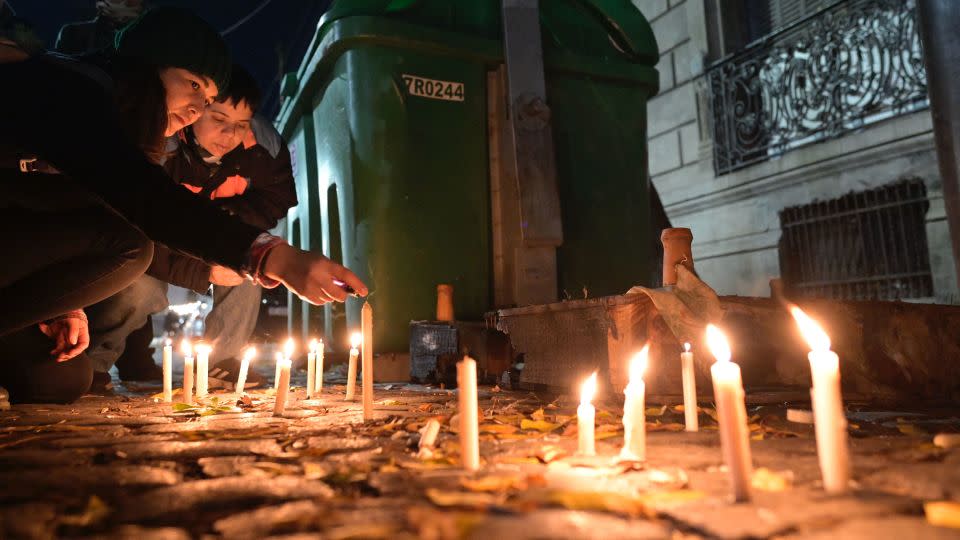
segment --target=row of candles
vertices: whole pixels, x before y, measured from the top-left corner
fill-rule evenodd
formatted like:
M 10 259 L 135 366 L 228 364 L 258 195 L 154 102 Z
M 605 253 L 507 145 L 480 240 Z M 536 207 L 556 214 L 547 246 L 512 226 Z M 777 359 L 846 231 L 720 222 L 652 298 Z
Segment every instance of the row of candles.
M 364 420 L 373 419 L 373 315 L 371 306 L 366 302 L 361 311 L 361 332 L 352 334 L 348 368 L 348 379 L 346 389 L 346 401 L 355 399 L 357 365 L 360 354 L 358 347 L 362 345 L 362 399 Z M 196 387 L 196 398 L 205 398 L 208 394 L 209 357 L 213 347 L 202 342 L 193 347 L 189 339 L 184 339 L 181 345 L 184 363 L 182 392 L 184 403 L 192 404 L 194 400 L 194 387 Z M 284 414 L 289 398 L 291 367 L 295 345 L 293 339 L 288 339 L 280 351 L 276 352 L 275 390 L 276 396 L 274 414 L 280 416 Z M 323 388 L 324 356 L 324 345 L 322 340 L 313 339 L 308 343 L 306 396 L 308 400 L 318 397 Z M 162 355 L 163 387 L 163 400 L 168 403 L 173 402 L 173 388 L 172 373 L 173 349 L 171 340 L 167 338 Z M 257 355 L 256 348 L 251 346 L 244 351 L 235 387 L 237 394 L 243 395 L 250 364 Z M 196 382 L 194 382 L 194 368 L 196 364 Z
M 838 356 L 831 350 L 829 336 L 798 307 L 792 307 L 791 312 L 811 349 L 808 356 L 812 372 L 813 387 L 811 391 L 817 448 L 824 489 L 831 493 L 843 493 L 848 489 L 850 470 L 845 418 L 841 394 Z M 739 502 L 749 500 L 752 475 L 752 460 L 749 439 L 749 429 L 740 367 L 732 361 L 732 353 L 726 337 L 718 327 L 709 324 L 706 328 L 707 345 L 715 359 L 711 372 L 722 454 L 730 477 L 734 499 Z M 643 377 L 648 363 L 649 349 L 647 344 L 629 362 L 629 380 L 626 386 L 623 417 L 624 443 L 619 458 L 623 460 L 642 461 L 646 459 L 645 388 Z M 458 365 L 460 436 L 463 468 L 475 471 L 479 466 L 478 420 L 477 416 L 476 361 L 466 356 Z M 588 456 L 595 455 L 595 408 L 592 403 L 597 387 L 596 371 L 582 384 L 580 405 L 577 410 L 578 434 L 578 453 Z M 687 343 L 681 357 L 686 431 L 697 431 L 697 402 L 693 368 L 693 355 Z

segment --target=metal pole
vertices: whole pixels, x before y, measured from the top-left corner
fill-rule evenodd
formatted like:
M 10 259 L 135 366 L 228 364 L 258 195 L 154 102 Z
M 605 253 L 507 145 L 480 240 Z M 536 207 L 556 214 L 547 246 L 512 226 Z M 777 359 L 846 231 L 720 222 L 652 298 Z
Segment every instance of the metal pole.
M 958 284 L 960 284 L 960 31 L 960 0 L 917 0 L 918 27 L 923 48 L 927 75 L 927 81 L 936 147 L 943 188 L 944 202 Z

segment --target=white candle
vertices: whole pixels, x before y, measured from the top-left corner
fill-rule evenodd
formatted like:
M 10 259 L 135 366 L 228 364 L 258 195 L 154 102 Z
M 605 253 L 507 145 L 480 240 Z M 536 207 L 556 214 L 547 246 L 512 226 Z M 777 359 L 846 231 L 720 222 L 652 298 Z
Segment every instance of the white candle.
M 173 391 L 172 382 L 172 341 L 167 337 L 162 352 L 162 364 L 163 390 L 164 402 L 168 403 L 172 402 Z
M 316 339 L 312 339 L 308 344 L 307 365 L 307 381 L 306 394 L 308 399 L 313 399 L 315 392 L 315 382 L 316 377 L 315 373 L 316 367 L 316 349 L 317 343 Z
M 290 375 L 291 366 L 292 362 L 289 358 L 282 355 L 278 355 L 277 360 L 279 374 L 274 411 L 274 416 L 281 416 L 284 414 L 289 393 Z
M 241 364 L 237 382 L 235 388 L 235 390 L 238 394 L 243 395 L 250 364 L 256 353 L 256 348 L 251 346 L 246 349 L 246 350 L 241 361 Z
M 318 395 L 322 392 L 323 388 L 324 358 L 324 343 L 322 339 L 317 343 L 315 366 L 316 371 L 315 376 L 315 381 L 314 390 Z
M 183 402 L 189 404 L 193 403 L 194 369 L 194 363 L 192 347 L 188 338 L 182 341 L 181 347 L 184 358 L 183 385 L 182 387 L 183 395 Z
M 595 371 L 583 384 L 581 388 L 581 402 L 577 410 L 578 424 L 578 450 L 581 455 L 591 456 L 595 455 L 595 407 L 590 403 L 596 391 L 597 383 L 597 374 Z
M 711 369 L 723 456 L 730 476 L 735 501 L 740 502 L 749 500 L 752 471 L 752 461 L 749 443 L 749 434 L 740 366 L 730 361 L 732 354 L 728 343 L 722 332 L 715 325 L 707 325 L 707 343 L 716 360 Z
M 690 350 L 690 343 L 684 343 L 684 350 L 681 354 L 683 393 L 684 401 L 684 410 L 686 431 L 691 432 L 696 432 L 699 430 L 698 419 L 698 408 L 693 354 Z
M 212 349 L 208 344 L 203 343 L 199 343 L 196 347 L 197 390 L 197 398 L 207 397 L 208 393 L 208 382 L 209 360 L 209 355 Z
M 636 461 L 645 461 L 645 383 L 643 378 L 648 362 L 649 345 L 645 345 L 630 361 L 629 370 L 629 381 L 624 391 L 625 397 L 623 418 L 624 432 L 624 444 L 620 455 L 621 459 Z
M 279 390 L 280 382 L 280 367 L 285 355 L 280 351 L 275 351 L 275 371 L 274 388 L 275 392 Z
M 460 422 L 459 431 L 462 465 L 466 470 L 473 471 L 479 469 L 478 412 L 477 377 L 476 361 L 468 356 L 465 356 L 462 361 L 457 363 L 457 373 L 459 409 L 458 413 Z
M 275 356 L 277 360 L 275 372 L 275 384 L 274 389 L 278 391 L 280 386 L 281 364 L 280 359 L 285 358 L 292 361 L 291 359 L 294 352 L 294 342 L 292 338 L 288 338 L 284 344 L 282 350 L 282 352 L 278 351 Z
M 356 332 L 351 335 L 350 339 L 351 345 L 348 367 L 346 394 L 345 399 L 349 401 L 355 399 L 355 394 L 357 367 L 359 352 L 358 348 L 362 341 L 362 335 Z
M 850 473 L 849 451 L 847 437 L 847 423 L 844 411 L 841 392 L 839 362 L 838 356 L 830 350 L 830 339 L 820 326 L 802 311 L 799 307 L 793 306 L 790 310 L 812 351 L 808 355 L 811 368 L 813 386 L 811 390 L 811 394 L 818 454 L 824 488 L 828 493 L 843 493 L 848 490 Z
M 373 356 L 374 352 L 373 347 L 373 311 L 369 302 L 365 302 L 361 311 L 361 329 L 363 337 L 362 360 L 362 391 L 363 417 L 364 421 L 373 419 L 373 404 L 374 390 L 373 385 L 374 375 Z

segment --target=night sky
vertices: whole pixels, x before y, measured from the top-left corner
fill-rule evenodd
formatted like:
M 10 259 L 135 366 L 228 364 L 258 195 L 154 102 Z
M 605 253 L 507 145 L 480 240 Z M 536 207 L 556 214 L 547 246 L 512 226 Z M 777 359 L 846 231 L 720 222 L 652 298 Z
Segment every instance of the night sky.
M 282 73 L 296 70 L 315 31 L 317 23 L 332 0 L 149 0 L 150 5 L 173 5 L 192 9 L 221 31 L 227 29 L 266 2 L 266 6 L 246 22 L 225 36 L 236 61 L 246 66 L 260 82 L 264 93 L 263 114 L 272 118 L 276 112 L 279 82 Z M 33 23 L 49 48 L 53 47 L 60 26 L 69 22 L 88 20 L 95 17 L 94 0 L 5 0 L 19 16 Z

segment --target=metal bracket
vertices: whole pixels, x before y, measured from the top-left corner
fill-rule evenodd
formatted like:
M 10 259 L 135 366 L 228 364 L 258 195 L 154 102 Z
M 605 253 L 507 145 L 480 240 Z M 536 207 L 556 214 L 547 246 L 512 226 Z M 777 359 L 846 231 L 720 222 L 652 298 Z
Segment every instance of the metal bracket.
M 557 247 L 563 242 L 561 214 L 551 127 L 551 112 L 546 100 L 546 96 L 540 26 L 539 0 L 503 0 L 503 18 L 504 52 L 507 73 L 509 130 L 515 150 L 512 160 L 505 165 L 515 170 L 519 188 L 522 238 L 525 247 Z

